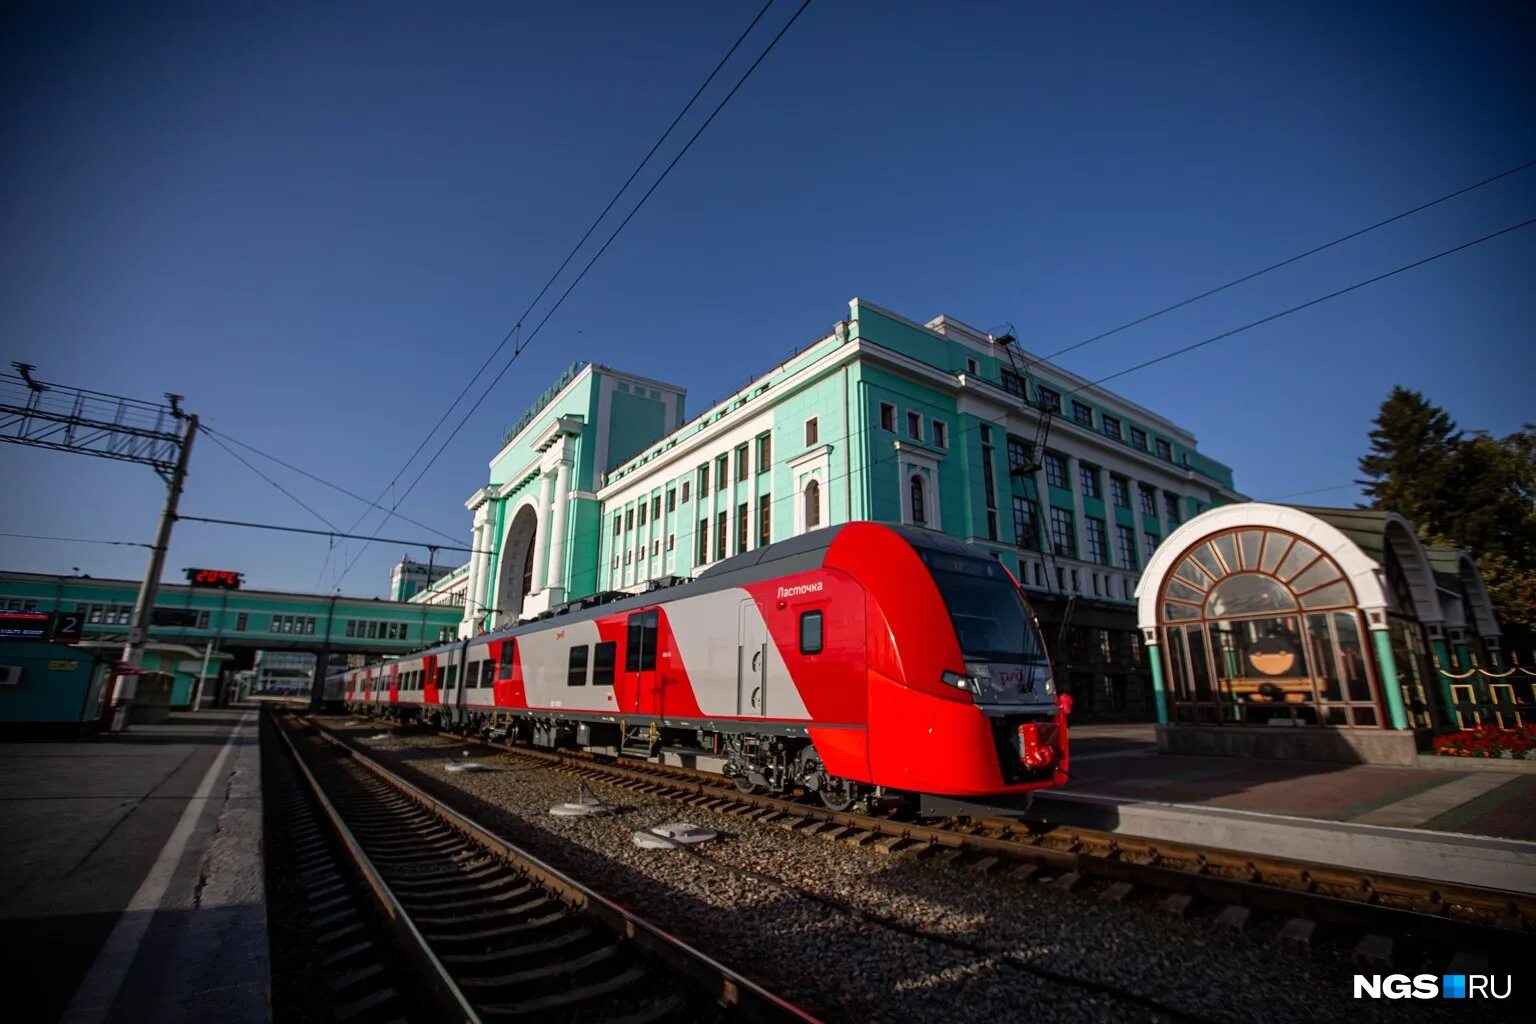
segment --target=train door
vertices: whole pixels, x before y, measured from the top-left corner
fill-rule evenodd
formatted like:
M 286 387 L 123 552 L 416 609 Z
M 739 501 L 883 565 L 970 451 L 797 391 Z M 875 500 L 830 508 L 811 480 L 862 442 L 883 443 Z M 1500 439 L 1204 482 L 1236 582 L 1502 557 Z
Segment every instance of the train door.
M 739 608 L 738 689 L 738 716 L 762 716 L 766 715 L 768 668 L 767 645 L 770 641 L 766 624 L 754 600 L 748 599 L 741 602 Z
M 663 715 L 660 675 L 657 671 L 657 648 L 659 641 L 659 613 L 655 608 L 628 615 L 625 657 L 625 670 L 636 697 L 637 708 L 644 713 Z

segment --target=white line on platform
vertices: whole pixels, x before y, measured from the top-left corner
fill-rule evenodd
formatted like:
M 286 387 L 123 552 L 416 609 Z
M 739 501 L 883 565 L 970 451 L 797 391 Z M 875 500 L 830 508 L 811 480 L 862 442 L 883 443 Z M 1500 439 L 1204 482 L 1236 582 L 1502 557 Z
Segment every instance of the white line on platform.
M 125 909 L 61 1018 L 61 1024 L 98 1024 L 106 1018 L 128 973 L 150 924 L 166 893 L 200 816 L 238 738 L 242 737 L 252 716 L 249 712 L 241 718 L 204 776 L 150 870 Z

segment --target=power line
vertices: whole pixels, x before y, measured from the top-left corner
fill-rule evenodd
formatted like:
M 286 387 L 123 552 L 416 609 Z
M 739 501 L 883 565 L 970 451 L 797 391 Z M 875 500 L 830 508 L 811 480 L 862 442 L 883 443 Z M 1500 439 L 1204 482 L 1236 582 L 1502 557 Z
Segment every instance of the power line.
M 1536 223 L 1535 217 L 1492 233 L 1337 290 L 1183 347 L 1179 348 L 1072 389 L 1067 393 L 1078 393 L 1085 389 L 1148 367 L 1332 299 L 1526 227 Z
M 131 546 L 145 548 L 149 548 L 153 545 L 140 542 L 113 541 L 82 538 L 74 538 L 6 532 L 0 533 L 0 537 L 70 543 L 81 543 L 118 546 Z
M 519 332 L 527 318 L 640 173 L 705 90 L 713 81 L 776 0 L 768 0 L 689 99 L 586 230 L 498 344 L 402 465 L 390 484 L 395 483 L 420 453 L 513 337 Z M 350 528 L 355 529 L 362 517 Z M 523 348 L 521 342 L 514 350 Z
M 1536 218 L 1527 220 L 1314 299 L 1168 353 L 1096 381 L 1088 382 L 1078 387 L 1065 389 L 1064 394 L 1073 394 L 1113 378 L 1125 375 L 1272 321 L 1475 246 L 1536 223 Z M 842 482 L 856 473 L 866 473 L 883 464 L 899 459 L 900 452 L 893 450 L 887 454 L 866 460 L 859 468 L 829 475 L 822 486 Z M 600 534 L 609 527 L 611 520 L 605 515 L 596 526 L 575 534 L 571 539 L 574 545 Z M 954 431 L 950 448 L 961 438 L 977 432 L 984 426 L 1005 427 L 1005 420 L 992 420 Z M 866 424 L 857 430 L 849 430 L 847 443 L 850 447 L 878 429 L 873 424 Z M 909 402 L 948 416 L 954 416 L 953 409 L 908 396 Z M 801 495 L 794 492 L 771 499 L 769 506 L 776 514 L 781 503 L 800 499 Z M 701 569 L 717 560 L 711 558 L 710 563 L 694 565 L 694 569 Z M 711 525 L 715 516 L 720 509 L 711 509 Z M 658 484 L 658 489 L 665 490 L 665 484 Z M 651 539 L 666 540 L 662 536 Z
M 1255 499 L 1254 500 L 1265 502 L 1278 502 L 1286 499 L 1305 496 L 1352 488 L 1359 488 L 1359 484 L 1353 482 L 1349 483 L 1292 492 L 1280 495 Z
M 1081 348 L 1269 273 L 1351 240 L 1502 179 L 1536 166 L 1536 161 L 1530 161 L 1382 220 L 1198 294 L 1152 312 L 1039 358 L 1050 360 L 1071 351 Z
M 268 483 L 334 531 L 340 529 L 327 518 L 311 507 L 259 469 L 222 441 L 220 436 L 215 434 L 211 431 L 206 431 L 212 441 Z
M 203 425 L 202 429 L 206 432 L 216 434 L 224 440 L 254 453 L 289 470 L 340 493 L 373 509 L 381 511 L 390 511 L 383 506 L 376 504 L 322 477 L 305 470 L 235 438 L 228 434 Z M 449 540 L 458 539 L 449 534 L 396 512 L 395 517 Z
M 465 414 L 395 503 L 394 508 L 404 502 L 520 355 L 532 341 L 670 173 L 808 7 L 813 0 L 803 0 L 801 5 L 743 74 L 676 155 L 557 300 L 530 335 L 515 345 L 512 356 Z M 343 580 L 369 546 L 365 543 L 347 565 L 337 582 Z M 379 530 L 389 521 L 391 511 L 380 525 Z
M 337 530 L 327 531 L 274 524 L 187 515 L 178 515 L 178 520 L 300 534 L 338 538 L 368 539 L 365 535 L 344 532 Z M 435 550 L 448 550 L 469 553 L 490 553 L 459 545 L 436 542 L 386 538 L 372 538 L 387 543 L 392 543 Z

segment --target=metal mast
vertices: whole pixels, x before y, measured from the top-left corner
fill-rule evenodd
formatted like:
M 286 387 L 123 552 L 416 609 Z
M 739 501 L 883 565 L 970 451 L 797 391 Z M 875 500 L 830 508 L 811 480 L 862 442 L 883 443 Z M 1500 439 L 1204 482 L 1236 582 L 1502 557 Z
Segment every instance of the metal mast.
M 0 441 L 148 465 L 167 482 L 167 496 L 135 607 L 127 643 L 111 682 L 112 727 L 115 731 L 127 723 L 127 710 L 136 692 L 136 676 L 141 665 L 155 600 L 199 419 L 182 411 L 179 395 L 167 394 L 168 405 L 40 381 L 32 377 L 33 364 L 15 362 L 16 375 L 0 374 Z

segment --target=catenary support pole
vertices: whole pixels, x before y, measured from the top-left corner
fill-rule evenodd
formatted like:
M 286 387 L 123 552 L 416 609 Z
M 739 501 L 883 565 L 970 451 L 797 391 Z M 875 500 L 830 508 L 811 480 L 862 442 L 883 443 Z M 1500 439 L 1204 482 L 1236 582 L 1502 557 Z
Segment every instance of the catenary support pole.
M 334 612 L 338 596 L 334 594 L 330 599 L 321 651 L 317 656 L 311 686 L 310 703 L 310 712 L 317 712 L 324 710 L 325 700 L 324 692 L 325 680 L 332 648 L 332 631 L 334 619 Z
M 136 690 L 136 674 L 141 667 L 155 600 L 193 444 L 198 426 L 198 416 L 188 415 L 186 431 L 181 440 L 177 461 L 168 484 L 167 496 L 151 550 L 145 576 L 141 584 L 113 696 L 112 730 L 116 731 L 126 727 L 129 713 Z

